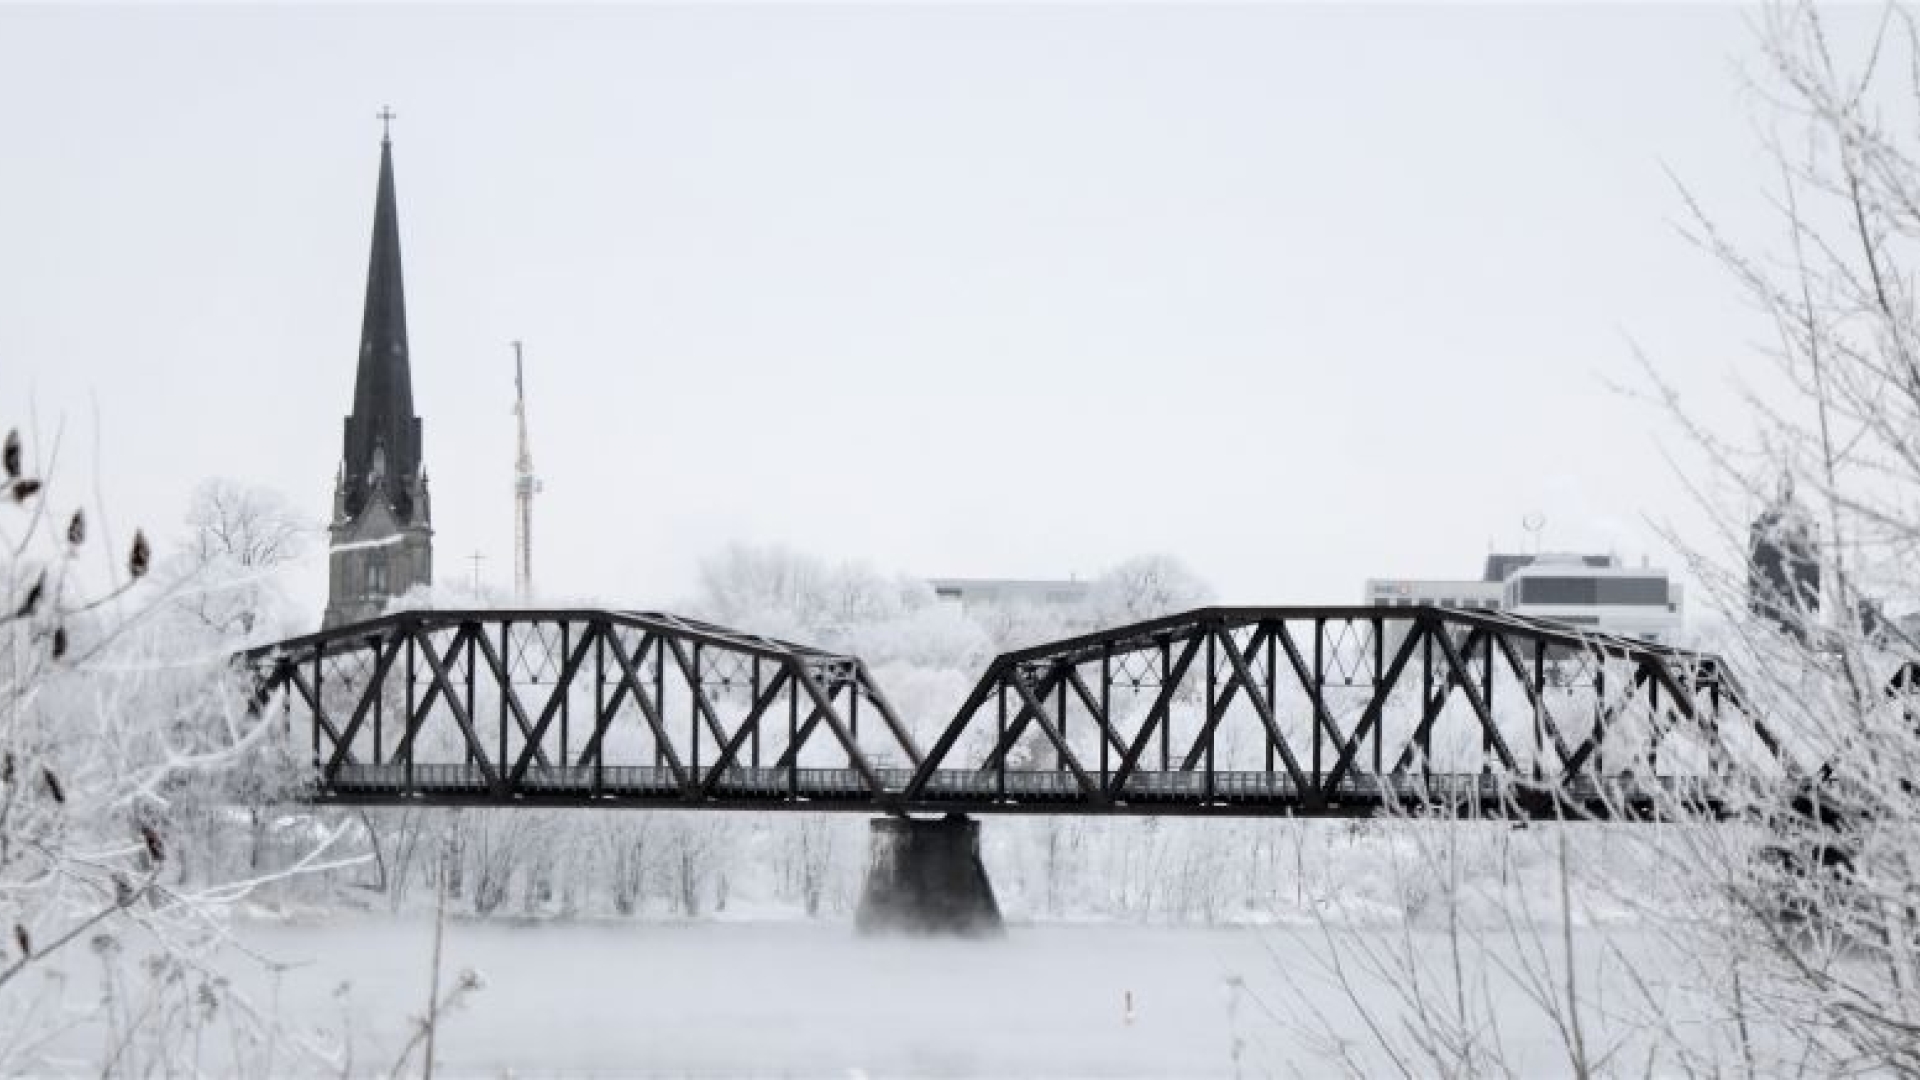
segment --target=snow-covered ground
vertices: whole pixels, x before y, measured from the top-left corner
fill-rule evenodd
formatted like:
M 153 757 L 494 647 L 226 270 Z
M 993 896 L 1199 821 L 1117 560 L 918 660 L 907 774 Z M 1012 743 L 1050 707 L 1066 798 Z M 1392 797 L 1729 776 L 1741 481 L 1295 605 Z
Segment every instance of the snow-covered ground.
M 1219 929 L 1098 925 L 1014 925 L 1000 941 L 865 940 L 841 922 L 503 922 L 458 920 L 447 925 L 446 970 L 476 969 L 487 985 L 442 1025 L 437 1055 L 442 1075 L 481 1076 L 1232 1076 L 1235 1038 L 1242 1040 L 1242 1074 L 1327 1074 L 1314 1048 L 1284 1020 L 1302 988 L 1335 1018 L 1349 1013 L 1306 954 L 1324 946 L 1315 929 Z M 275 1000 L 285 1017 L 311 1017 L 314 1027 L 351 1031 L 352 1075 L 386 1074 L 426 996 L 432 924 L 424 919 L 358 915 L 317 922 L 241 922 L 236 932 L 247 949 L 295 965 L 274 978 L 246 963 L 260 1002 Z M 1502 1039 L 1532 1076 L 1564 1074 L 1544 1019 L 1506 987 Z M 1611 944 L 1645 957 L 1652 943 L 1634 931 L 1612 931 Z M 1601 931 L 1581 930 L 1581 948 L 1593 952 Z M 1376 1005 L 1392 1008 L 1391 993 L 1375 986 Z M 293 1060 L 282 1054 L 274 1071 L 290 1072 Z M 210 1051 L 206 1067 L 219 1073 L 218 1051 Z

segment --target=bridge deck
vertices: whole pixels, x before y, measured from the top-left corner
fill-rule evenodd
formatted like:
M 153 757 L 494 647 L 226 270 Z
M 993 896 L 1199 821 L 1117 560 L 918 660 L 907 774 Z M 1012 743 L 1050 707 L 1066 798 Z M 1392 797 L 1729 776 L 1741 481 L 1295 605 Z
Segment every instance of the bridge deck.
M 857 770 L 840 768 L 734 767 L 722 771 L 704 796 L 678 783 L 671 768 L 610 766 L 533 767 L 509 793 L 493 789 L 479 765 L 343 765 L 316 795 L 316 801 L 358 805 L 530 806 L 629 808 L 721 807 L 853 812 L 967 813 L 1202 814 L 1225 816 L 1373 817 L 1389 806 L 1450 807 L 1476 816 L 1502 818 L 1612 817 L 1649 813 L 1675 799 L 1701 805 L 1708 795 L 1702 779 L 1673 777 L 1583 779 L 1555 786 L 1518 783 L 1493 774 L 1355 775 L 1342 781 L 1331 799 L 1297 786 L 1286 776 L 1262 771 L 1137 773 L 1125 779 L 1121 800 L 1087 792 L 1071 772 L 939 770 L 915 799 L 904 798 L 914 769 L 876 768 L 884 794 L 873 794 Z

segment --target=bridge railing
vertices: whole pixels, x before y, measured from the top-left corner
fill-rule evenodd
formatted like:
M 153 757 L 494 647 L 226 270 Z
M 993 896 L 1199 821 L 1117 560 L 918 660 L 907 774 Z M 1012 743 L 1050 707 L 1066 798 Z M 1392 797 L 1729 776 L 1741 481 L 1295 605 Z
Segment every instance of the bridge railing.
M 1558 785 L 1519 782 L 1496 774 L 1349 776 L 1329 801 L 1279 775 L 1253 771 L 1220 772 L 1209 787 L 1204 776 L 1187 773 L 1138 773 L 1128 778 L 1125 798 L 1109 805 L 1090 802 L 1071 773 L 1010 770 L 1005 779 L 973 770 L 943 770 L 930 779 L 918 806 L 953 810 L 1053 812 L 1064 810 L 1157 812 L 1170 807 L 1198 811 L 1374 813 L 1386 808 L 1449 807 L 1479 816 L 1543 816 L 1558 808 L 1571 816 L 1608 815 L 1639 807 L 1708 803 L 1714 790 L 1701 778 L 1588 777 Z M 729 767 L 711 792 L 690 792 L 669 769 L 645 766 L 553 767 L 530 770 L 510 799 L 501 800 L 477 765 L 347 765 L 321 791 L 322 799 L 402 803 L 417 801 L 482 805 L 590 805 L 596 802 L 670 807 L 722 803 L 873 811 L 902 796 L 915 770 L 897 768 L 878 771 L 885 793 L 876 801 L 857 769 Z

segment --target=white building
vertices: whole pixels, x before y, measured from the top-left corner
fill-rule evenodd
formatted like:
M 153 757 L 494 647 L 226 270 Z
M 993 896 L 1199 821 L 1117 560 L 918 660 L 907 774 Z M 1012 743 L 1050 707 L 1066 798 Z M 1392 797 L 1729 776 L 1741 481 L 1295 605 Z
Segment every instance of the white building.
M 1657 642 L 1669 642 L 1678 634 L 1683 618 L 1683 589 L 1663 569 L 1626 567 L 1613 555 L 1547 554 L 1538 555 L 1490 554 L 1480 580 L 1369 579 L 1364 602 L 1375 606 L 1431 606 L 1453 609 L 1492 610 L 1559 621 L 1582 629 Z
M 1449 580 L 1423 580 L 1392 579 L 1388 580 L 1368 580 L 1366 603 L 1375 606 L 1430 606 L 1451 609 L 1471 609 L 1498 610 L 1502 607 L 1503 583 L 1498 581 L 1489 582 L 1475 579 Z
M 927 580 L 939 599 L 966 607 L 985 605 L 1000 606 L 1064 606 L 1078 604 L 1088 596 L 1092 583 L 1078 580 L 936 578 Z

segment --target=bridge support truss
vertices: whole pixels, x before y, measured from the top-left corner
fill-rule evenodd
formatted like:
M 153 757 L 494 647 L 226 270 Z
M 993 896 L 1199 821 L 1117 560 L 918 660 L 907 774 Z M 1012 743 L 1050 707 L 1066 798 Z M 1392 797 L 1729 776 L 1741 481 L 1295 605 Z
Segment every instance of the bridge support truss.
M 1537 816 L 1654 813 L 1663 798 L 1710 800 L 1714 775 L 1733 764 L 1779 763 L 1780 743 L 1757 718 L 1745 715 L 1718 659 L 1639 641 L 1586 633 L 1562 624 L 1486 612 L 1425 608 L 1208 608 L 1003 654 L 993 662 L 901 793 L 903 804 L 957 811 L 1240 813 L 1362 816 L 1393 806 L 1449 805 L 1480 815 Z
M 262 701 L 279 695 L 288 709 L 301 708 L 310 724 L 317 799 L 368 804 L 388 802 L 467 804 L 790 805 L 815 800 L 870 809 L 887 791 L 882 776 L 916 768 L 922 757 L 907 729 L 859 660 L 660 613 L 496 610 L 405 612 L 256 650 L 246 658 L 261 674 Z
M 859 659 L 657 613 L 586 611 L 425 611 L 398 614 L 257 650 L 247 658 L 261 674 L 263 697 L 304 713 L 310 733 L 317 800 L 367 804 L 711 806 L 924 814 L 1012 812 L 1366 816 L 1396 807 L 1451 806 L 1480 816 L 1658 815 L 1662 799 L 1712 802 L 1728 769 L 1750 776 L 1782 772 L 1780 741 L 1744 707 L 1717 658 L 1491 612 L 1382 607 L 1237 608 L 1207 608 L 1011 652 L 994 659 L 925 754 Z

